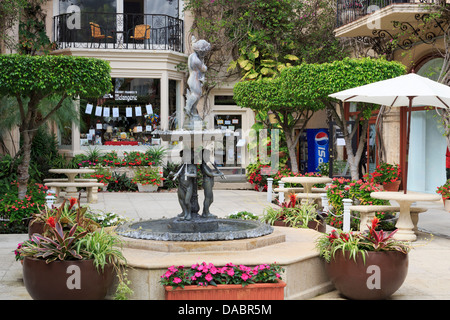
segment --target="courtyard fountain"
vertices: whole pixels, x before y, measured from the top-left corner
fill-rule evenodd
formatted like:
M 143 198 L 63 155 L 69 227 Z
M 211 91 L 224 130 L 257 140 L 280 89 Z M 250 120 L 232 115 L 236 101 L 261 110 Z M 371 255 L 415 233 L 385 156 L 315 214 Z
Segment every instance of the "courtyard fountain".
M 174 212 L 175 217 L 127 223 L 117 228 L 116 232 L 122 236 L 124 244 L 123 252 L 129 266 L 128 277 L 131 281 L 131 288 L 134 292 L 133 299 L 164 299 L 164 289 L 159 283 L 160 276 L 172 265 L 190 265 L 204 261 L 219 266 L 223 266 L 230 262 L 249 266 L 277 262 L 286 269 L 283 279 L 287 284 L 285 291 L 285 299 L 299 299 L 311 297 L 331 290 L 332 285 L 325 273 L 324 266 L 315 249 L 314 239 L 319 235 L 315 230 L 275 227 L 257 221 L 219 218 L 209 211 L 213 200 L 214 177 L 225 177 L 215 163 L 211 146 L 216 141 L 222 142 L 226 131 L 206 129 L 206 124 L 198 114 L 197 105 L 201 96 L 202 86 L 207 69 L 203 61 L 205 55 L 210 49 L 210 44 L 206 40 L 193 41 L 193 53 L 188 57 L 189 77 L 185 111 L 186 118 L 182 129 L 171 131 L 159 131 L 162 140 L 183 142 L 182 162 L 173 177 L 179 181 L 178 196 L 181 212 Z M 198 199 L 197 180 L 197 165 L 200 165 L 203 182 L 204 201 L 201 213 Z
M 202 88 L 207 68 L 204 62 L 204 57 L 210 50 L 210 44 L 204 40 L 196 41 L 194 37 L 192 46 L 194 51 L 188 58 L 189 77 L 187 82 L 188 86 L 185 110 L 186 118 L 182 130 L 168 131 L 158 131 L 162 141 L 183 141 L 183 148 L 181 152 L 182 162 L 174 176 L 179 181 L 178 194 L 178 199 L 182 212 L 175 218 L 150 220 L 127 224 L 121 227 L 116 231 L 121 235 L 133 238 L 151 240 L 174 241 L 195 241 L 232 240 L 258 237 L 272 233 L 274 229 L 269 225 L 256 221 L 229 219 L 222 219 L 218 218 L 210 212 L 210 207 L 213 201 L 213 189 L 215 176 L 225 178 L 223 174 L 214 162 L 213 149 L 207 149 L 216 141 L 222 141 L 227 132 L 222 130 L 208 130 L 205 123 L 198 113 L 197 105 L 202 95 Z M 202 214 L 199 214 L 200 208 L 198 201 L 197 165 L 200 165 L 203 183 L 204 198 Z

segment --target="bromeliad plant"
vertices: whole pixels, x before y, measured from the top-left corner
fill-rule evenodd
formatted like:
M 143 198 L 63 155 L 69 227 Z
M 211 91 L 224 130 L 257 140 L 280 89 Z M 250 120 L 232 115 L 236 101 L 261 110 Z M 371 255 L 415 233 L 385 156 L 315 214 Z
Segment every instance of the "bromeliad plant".
M 382 230 L 378 231 L 375 230 L 379 223 L 379 218 L 373 218 L 370 226 L 368 225 L 369 230 L 365 234 L 349 232 L 344 232 L 341 230 L 334 230 L 327 235 L 324 235 L 319 238 L 316 243 L 316 247 L 320 254 L 328 263 L 336 253 L 341 252 L 345 255 L 345 251 L 349 253 L 349 257 L 354 259 L 356 261 L 357 254 L 361 254 L 364 262 L 368 251 L 399 251 L 406 254 L 411 249 L 408 243 L 394 239 L 393 237 L 396 232 L 396 230 L 390 233 L 387 233 Z
M 59 221 L 55 223 L 53 219 L 49 220 L 51 236 L 45 236 L 36 233 L 31 236 L 31 240 L 24 242 L 19 249 L 20 257 L 24 257 L 26 256 L 45 260 L 47 264 L 57 260 L 65 261 L 66 260 L 81 260 L 83 257 L 80 252 L 77 252 L 76 247 L 76 242 L 87 234 L 87 231 L 77 232 L 77 223 L 67 232 L 64 231 L 62 226 Z
M 76 223 L 81 228 L 87 231 L 92 232 L 98 229 L 101 226 L 93 220 L 87 217 L 86 215 L 88 207 L 80 207 L 78 199 L 71 197 L 69 201 L 65 200 L 63 202 L 60 206 L 50 209 L 46 207 L 40 210 L 38 214 L 33 214 L 33 218 L 30 224 L 41 222 L 43 223 L 44 227 L 43 235 L 50 236 L 51 228 L 55 227 L 56 222 L 59 222 L 62 226 L 64 230 L 70 230 Z M 76 206 L 77 202 L 79 206 Z
M 40 220 L 45 222 L 44 233 L 34 233 L 31 238 L 18 245 L 18 247 L 15 252 L 16 256 L 16 260 L 21 260 L 27 257 L 45 260 L 47 264 L 57 261 L 75 260 L 87 260 L 92 259 L 94 264 L 99 272 L 104 269 L 106 264 L 112 264 L 119 280 L 119 284 L 116 291 L 116 298 L 124 298 L 125 294 L 131 292 L 128 286 L 129 282 L 126 278 L 126 274 L 123 269 L 127 262 L 120 249 L 121 241 L 117 235 L 99 228 L 99 224 L 89 218 L 84 216 L 88 208 L 83 208 L 79 205 L 75 208 L 77 201 L 75 198 L 71 198 L 68 205 L 64 202 L 60 207 L 47 210 L 36 216 L 36 220 Z
M 261 219 L 262 221 L 272 225 L 277 221 L 283 222 L 288 226 L 298 228 L 308 228 L 308 222 L 313 221 L 320 222 L 318 219 L 317 205 L 313 203 L 304 203 L 298 206 L 297 207 L 297 202 L 296 195 L 293 193 L 289 195 L 289 200 L 280 204 L 281 208 L 274 208 L 270 207 L 265 209 L 263 217 Z
M 172 266 L 161 276 L 160 283 L 165 286 L 172 286 L 174 290 L 178 287 L 184 288 L 187 285 L 207 286 L 210 285 L 216 286 L 220 284 L 241 284 L 243 287 L 249 284 L 258 283 L 274 283 L 282 279 L 280 275 L 284 272 L 284 268 L 275 263 L 271 264 L 264 264 L 258 265 L 252 268 L 242 265 L 236 265 L 229 263 L 222 267 L 217 267 L 210 263 L 203 262 L 200 264 L 195 264 L 190 267 L 178 266 L 179 267 Z

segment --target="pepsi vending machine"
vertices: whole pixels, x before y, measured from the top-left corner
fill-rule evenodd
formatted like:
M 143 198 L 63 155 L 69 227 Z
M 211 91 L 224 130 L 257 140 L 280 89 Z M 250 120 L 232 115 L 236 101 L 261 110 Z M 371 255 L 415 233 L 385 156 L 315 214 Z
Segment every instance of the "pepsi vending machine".
M 329 138 L 328 129 L 306 129 L 307 134 L 308 156 L 308 172 L 317 172 L 318 166 L 322 163 L 327 163 L 329 160 Z

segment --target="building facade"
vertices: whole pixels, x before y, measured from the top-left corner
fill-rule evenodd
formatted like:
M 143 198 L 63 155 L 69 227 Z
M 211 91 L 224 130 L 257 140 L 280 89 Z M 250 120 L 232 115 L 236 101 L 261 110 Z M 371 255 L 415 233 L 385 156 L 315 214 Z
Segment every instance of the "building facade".
M 354 1 L 346 0 L 338 0 L 335 35 L 341 38 L 349 40 L 360 49 L 354 53 L 370 56 L 377 56 L 384 55 L 387 59 L 399 61 L 407 67 L 408 72 L 413 72 L 437 80 L 443 62 L 442 53 L 445 49 L 444 34 L 447 22 L 441 19 L 435 19 L 429 20 L 431 9 L 430 4 L 436 1 L 410 0 L 358 0 Z M 412 114 L 411 135 L 410 140 L 408 182 L 408 190 L 434 193 L 437 186 L 441 185 L 446 181 L 445 164 L 445 157 L 447 144 L 439 117 L 434 109 L 415 108 Z M 406 146 L 401 133 L 406 131 L 406 113 L 401 112 L 398 108 L 389 108 L 380 117 L 374 116 L 371 122 L 371 129 L 372 137 L 368 142 L 368 156 L 375 165 L 381 158 L 388 163 L 401 163 L 401 158 Z M 374 139 L 378 123 L 380 129 L 380 144 Z M 379 148 L 383 148 L 383 153 L 380 157 Z
M 50 54 L 80 56 L 104 59 L 110 62 L 113 91 L 98 99 L 87 99 L 80 97 L 76 104 L 82 120 L 83 126 L 73 125 L 64 132 L 58 132 L 61 150 L 69 156 L 85 152 L 94 146 L 101 150 L 131 151 L 146 150 L 149 146 L 163 145 L 169 149 L 175 149 L 172 156 L 176 159 L 177 151 L 176 143 L 172 144 L 160 140 L 154 129 L 175 130 L 183 126 L 187 71 L 185 67 L 191 50 L 190 30 L 193 19 L 188 12 L 183 12 L 183 0 L 100 0 L 96 1 L 82 0 L 53 0 L 46 3 L 47 22 L 47 31 L 56 48 Z M 236 142 L 242 138 L 241 145 L 245 149 L 245 133 L 249 131 L 255 120 L 251 110 L 238 107 L 233 101 L 233 83 L 222 83 L 209 94 L 208 101 L 211 111 L 205 119 L 210 129 L 225 127 L 240 132 L 235 135 Z M 247 163 L 247 157 L 241 158 L 239 152 L 234 153 L 234 166 L 245 167 Z

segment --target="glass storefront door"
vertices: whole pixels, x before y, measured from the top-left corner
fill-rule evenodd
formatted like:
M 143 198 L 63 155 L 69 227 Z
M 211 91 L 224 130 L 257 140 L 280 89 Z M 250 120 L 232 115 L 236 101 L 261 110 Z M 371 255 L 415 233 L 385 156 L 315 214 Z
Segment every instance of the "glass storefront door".
M 217 148 L 215 152 L 216 161 L 219 166 L 233 167 L 240 166 L 242 154 L 237 146 L 238 141 L 242 138 L 242 115 L 235 115 L 219 114 L 214 116 L 214 128 L 216 129 L 229 130 L 233 133 L 228 133 L 224 136 L 222 144 L 218 151 Z

